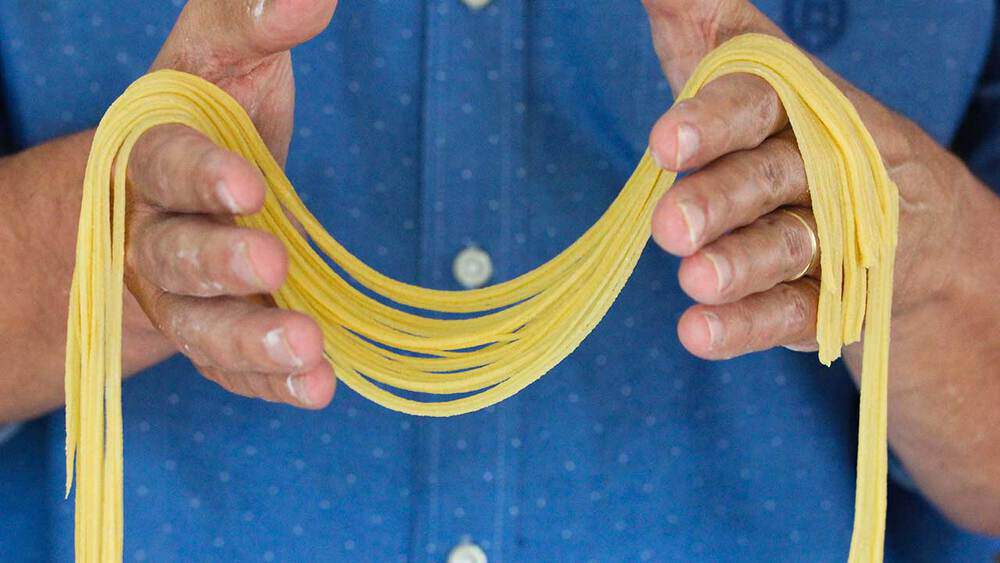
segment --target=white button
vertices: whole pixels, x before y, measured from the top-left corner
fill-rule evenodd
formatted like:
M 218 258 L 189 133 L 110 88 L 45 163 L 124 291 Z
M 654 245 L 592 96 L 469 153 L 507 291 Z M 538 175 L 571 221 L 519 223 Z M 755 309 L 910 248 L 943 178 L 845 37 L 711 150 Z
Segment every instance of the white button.
M 476 10 L 482 9 L 488 5 L 492 0 L 461 0 L 465 5 L 471 9 Z
M 450 552 L 447 559 L 447 563 L 487 563 L 488 559 L 484 551 L 477 545 L 473 543 L 462 543 L 453 548 Z
M 467 289 L 481 288 L 492 276 L 493 268 L 490 256 L 480 248 L 473 246 L 469 246 L 457 254 L 453 263 L 453 275 L 460 285 Z

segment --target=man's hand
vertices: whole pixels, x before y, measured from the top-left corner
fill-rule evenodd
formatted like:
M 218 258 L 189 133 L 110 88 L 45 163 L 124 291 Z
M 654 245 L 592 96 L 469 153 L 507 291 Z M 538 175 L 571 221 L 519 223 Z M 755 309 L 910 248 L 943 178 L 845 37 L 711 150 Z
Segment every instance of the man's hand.
M 1000 313 L 989 290 L 997 278 L 1000 206 L 996 197 L 970 175 L 961 163 L 908 120 L 859 91 L 817 62 L 854 104 L 872 134 L 900 193 L 900 228 L 895 270 L 889 433 L 894 447 L 922 489 L 957 521 L 975 530 L 1000 530 L 1000 440 L 997 404 L 1000 397 L 996 339 L 983 341 L 982 327 L 998 326 Z M 679 339 L 691 353 L 707 359 L 722 359 L 778 346 L 815 351 L 815 330 L 820 270 L 812 253 L 809 228 L 815 229 L 803 163 L 778 96 L 763 79 L 738 73 L 710 82 L 693 98 L 675 106 L 658 120 L 650 135 L 650 149 L 663 168 L 691 172 L 662 197 L 652 219 L 653 238 L 665 250 L 683 258 L 678 274 L 681 288 L 699 303 L 684 312 L 678 323 Z M 741 33 L 758 32 L 786 38 L 778 28 L 746 0 L 645 0 L 656 50 L 674 93 L 678 92 L 703 56 L 726 40 Z M 856 378 L 860 376 L 860 344 L 847 348 L 844 358 Z M 791 208 L 803 221 L 781 210 Z
M 817 258 L 812 255 L 809 229 L 793 215 L 779 211 L 790 207 L 816 232 L 803 163 L 778 95 L 762 78 L 735 73 L 709 83 L 695 97 L 675 106 L 658 120 L 650 136 L 650 146 L 659 163 L 670 170 L 694 172 L 679 181 L 659 202 L 652 224 L 654 240 L 667 251 L 684 258 L 679 271 L 680 286 L 699 303 L 681 317 L 678 328 L 681 341 L 693 354 L 709 359 L 722 359 L 782 345 L 801 350 L 814 350 L 819 271 Z M 939 149 L 931 161 L 917 161 L 914 144 L 930 142 L 915 126 L 826 70 L 853 102 L 865 120 L 903 194 L 901 238 L 897 262 L 896 313 L 939 292 L 948 281 L 941 276 L 942 267 L 913 271 L 913 256 L 930 263 L 947 260 L 947 245 L 933 237 L 913 236 L 953 224 L 959 219 L 952 186 L 936 186 L 931 171 L 951 157 Z M 786 38 L 778 28 L 750 4 L 742 0 L 647 0 L 656 49 L 673 90 L 677 93 L 702 57 L 721 43 L 741 33 L 758 32 Z M 922 203 L 917 209 L 905 204 L 916 199 Z M 806 277 L 792 281 L 804 269 Z
M 279 289 L 287 273 L 287 255 L 281 243 L 270 233 L 234 226 L 232 216 L 257 212 L 262 206 L 266 184 L 257 168 L 233 153 L 218 147 L 202 134 L 179 124 L 155 127 L 140 138 L 130 158 L 126 270 L 127 286 L 154 325 L 209 378 L 234 393 L 316 409 L 329 403 L 336 383 L 331 367 L 323 356 L 322 334 L 315 321 L 300 313 L 271 307 L 259 295 Z M 336 0 L 261 0 L 233 2 L 193 0 L 187 4 L 151 69 L 172 68 L 196 74 L 221 86 L 245 107 L 276 159 L 284 163 L 292 129 L 294 86 L 289 49 L 323 31 L 332 16 Z

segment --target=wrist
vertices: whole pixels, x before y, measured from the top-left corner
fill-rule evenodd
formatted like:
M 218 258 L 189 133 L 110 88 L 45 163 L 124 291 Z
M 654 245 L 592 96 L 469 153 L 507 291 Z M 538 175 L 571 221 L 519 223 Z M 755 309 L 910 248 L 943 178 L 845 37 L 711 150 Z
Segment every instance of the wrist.
M 1000 238 L 1000 198 L 974 176 L 962 165 L 954 183 L 954 198 L 957 202 L 956 217 L 949 224 L 950 236 L 944 236 L 948 243 L 938 264 L 930 263 L 923 266 L 932 271 L 936 287 L 932 301 L 942 301 L 952 304 L 953 310 L 960 310 L 977 303 L 987 304 L 995 300 L 996 283 L 1000 278 L 1000 247 L 996 243 Z
M 969 171 L 962 161 L 926 137 L 912 140 L 907 155 L 889 170 L 899 189 L 900 219 L 898 229 L 898 241 L 894 267 L 893 322 L 912 316 L 923 317 L 927 311 L 958 299 L 970 277 L 978 277 L 980 273 L 969 269 L 968 263 L 976 253 L 976 240 L 986 234 L 977 216 L 983 206 L 982 195 L 992 195 Z

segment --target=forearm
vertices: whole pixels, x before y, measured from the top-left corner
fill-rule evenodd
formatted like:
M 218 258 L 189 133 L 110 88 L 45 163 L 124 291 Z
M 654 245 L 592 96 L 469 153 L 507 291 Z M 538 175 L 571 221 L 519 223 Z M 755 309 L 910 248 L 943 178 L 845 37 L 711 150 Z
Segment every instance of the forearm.
M 889 438 L 893 448 L 916 483 L 928 497 L 961 526 L 988 534 L 1000 534 L 1000 341 L 1000 200 L 958 163 L 949 162 L 935 173 L 946 173 L 954 194 L 956 221 L 941 223 L 959 225 L 955 232 L 920 233 L 935 240 L 924 247 L 942 246 L 940 255 L 931 251 L 925 260 L 914 262 L 913 271 L 897 271 L 897 286 L 913 293 L 925 288 L 926 297 L 902 311 L 894 311 L 890 363 L 889 406 Z M 861 356 L 859 346 L 848 350 L 845 358 L 853 373 L 860 374 Z
M 0 160 L 0 296 L 0 401 L 0 423 L 31 418 L 57 407 L 63 402 L 64 354 L 69 287 L 73 269 L 82 180 L 92 135 L 89 131 L 53 141 Z M 173 348 L 149 323 L 131 297 L 127 294 L 123 327 L 124 371 L 133 373 L 167 357 Z

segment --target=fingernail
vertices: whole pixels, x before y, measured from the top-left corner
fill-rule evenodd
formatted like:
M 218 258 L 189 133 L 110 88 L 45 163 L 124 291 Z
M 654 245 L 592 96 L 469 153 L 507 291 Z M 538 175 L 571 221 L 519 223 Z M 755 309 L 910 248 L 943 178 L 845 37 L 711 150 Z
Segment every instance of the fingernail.
M 678 125 L 677 129 L 676 150 L 675 162 L 677 170 L 681 168 L 695 155 L 700 141 L 698 131 L 690 125 L 683 123 Z
M 687 202 L 678 202 L 677 206 L 684 218 L 690 241 L 692 246 L 696 246 L 704 228 L 705 220 L 704 214 L 699 207 Z
M 704 255 L 712 264 L 717 278 L 717 290 L 720 295 L 728 288 L 732 281 L 733 274 L 731 265 L 727 258 L 713 253 L 705 252 Z
M 224 207 L 232 213 L 237 214 L 241 212 L 241 209 L 232 195 L 229 190 L 226 181 L 220 180 L 215 185 L 215 190 L 218 200 L 222 203 Z
M 230 267 L 232 272 L 237 275 L 240 279 L 254 287 L 264 287 L 264 283 L 260 277 L 256 272 L 249 255 L 247 241 L 240 241 L 236 246 L 230 261 Z
M 710 341 L 710 347 L 714 349 L 715 348 L 722 344 L 723 336 L 723 327 L 720 318 L 714 313 L 704 313 L 703 316 L 706 322 L 709 331 Z
M 295 399 L 304 404 L 310 404 L 311 402 L 308 396 L 306 381 L 304 376 L 292 374 L 285 381 L 290 393 Z
M 297 369 L 302 367 L 303 363 L 302 359 L 297 355 L 289 343 L 286 336 L 284 328 L 277 328 L 269 331 L 265 334 L 264 341 L 265 348 L 270 358 L 277 363 Z

